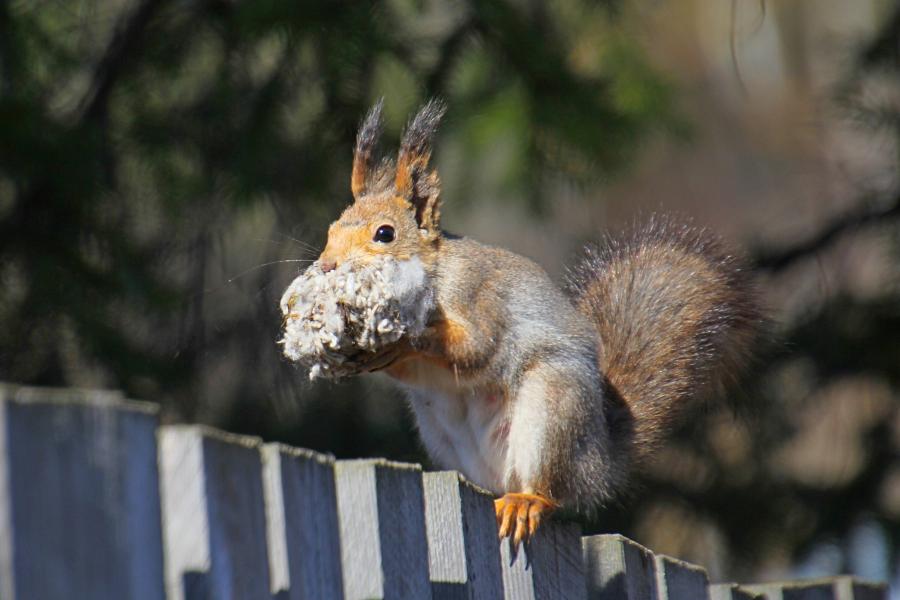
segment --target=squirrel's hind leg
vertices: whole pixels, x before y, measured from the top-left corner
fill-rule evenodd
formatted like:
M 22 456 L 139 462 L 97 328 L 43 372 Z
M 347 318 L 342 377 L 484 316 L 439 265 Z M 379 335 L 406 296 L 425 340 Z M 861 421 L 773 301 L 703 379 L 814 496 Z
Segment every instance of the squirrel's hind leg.
M 558 506 L 578 512 L 587 512 L 604 500 L 625 472 L 616 466 L 621 463 L 614 454 L 617 450 L 610 435 L 606 418 L 604 387 L 583 357 L 594 359 L 587 351 L 574 358 L 547 352 L 520 375 L 520 383 L 509 408 L 510 418 L 504 487 L 507 494 L 496 503 L 501 538 L 512 535 L 514 543 L 531 533 L 540 520 Z M 537 505 L 535 522 L 532 526 L 530 513 L 532 505 Z
M 494 502 L 500 538 L 511 537 L 514 546 L 533 535 L 543 518 L 555 510 L 562 498 L 556 494 L 567 490 L 570 480 L 571 461 L 576 458 L 575 441 L 582 437 L 576 417 L 588 400 L 589 392 L 580 388 L 571 372 L 581 366 L 548 354 L 521 375 L 520 384 L 510 406 L 511 418 L 508 445 L 505 481 L 507 493 Z M 570 424 L 568 434 L 563 436 L 553 424 L 558 418 Z

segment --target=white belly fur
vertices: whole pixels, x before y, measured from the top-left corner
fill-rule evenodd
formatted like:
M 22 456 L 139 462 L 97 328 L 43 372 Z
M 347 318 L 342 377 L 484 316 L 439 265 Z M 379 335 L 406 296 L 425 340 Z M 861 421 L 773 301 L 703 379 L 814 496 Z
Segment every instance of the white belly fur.
M 417 360 L 415 365 L 409 365 L 415 371 L 404 385 L 416 419 L 421 438 L 432 459 L 439 467 L 459 470 L 468 480 L 497 494 L 506 492 L 509 476 L 508 459 L 508 442 L 509 420 L 506 401 L 483 390 L 477 383 L 459 382 L 451 372 Z M 416 381 L 428 381 L 427 389 L 416 385 Z

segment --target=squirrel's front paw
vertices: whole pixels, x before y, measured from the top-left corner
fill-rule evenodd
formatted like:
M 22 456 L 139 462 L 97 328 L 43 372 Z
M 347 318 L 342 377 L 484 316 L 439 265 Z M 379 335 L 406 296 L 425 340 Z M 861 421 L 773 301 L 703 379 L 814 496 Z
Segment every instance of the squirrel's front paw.
M 495 501 L 495 512 L 499 528 L 499 537 L 503 539 L 512 535 L 513 546 L 517 548 L 523 539 L 529 539 L 536 531 L 543 517 L 550 514 L 557 508 L 557 504 L 551 500 L 538 494 L 518 493 L 508 493 Z

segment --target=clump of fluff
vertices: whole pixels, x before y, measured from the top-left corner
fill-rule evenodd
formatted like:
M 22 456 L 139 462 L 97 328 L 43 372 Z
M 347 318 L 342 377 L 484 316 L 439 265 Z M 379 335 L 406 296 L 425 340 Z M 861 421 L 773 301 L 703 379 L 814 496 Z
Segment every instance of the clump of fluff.
M 308 367 L 310 378 L 323 377 L 337 378 L 358 373 L 375 354 L 401 339 L 404 335 L 415 336 L 422 332 L 434 304 L 433 292 L 423 265 L 418 258 L 400 261 L 385 256 L 365 266 L 354 267 L 348 263 L 326 273 L 316 262 L 289 285 L 281 300 L 281 309 L 285 318 L 284 335 L 280 342 L 285 356 Z

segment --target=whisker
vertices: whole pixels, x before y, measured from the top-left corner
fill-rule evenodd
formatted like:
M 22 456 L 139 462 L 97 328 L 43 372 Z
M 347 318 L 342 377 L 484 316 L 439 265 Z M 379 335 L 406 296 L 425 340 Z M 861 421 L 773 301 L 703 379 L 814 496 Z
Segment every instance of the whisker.
M 321 253 L 321 249 L 307 242 L 301 240 L 280 232 L 274 232 L 278 235 L 280 235 L 288 240 L 292 241 L 305 248 L 317 253 Z
M 287 243 L 286 241 L 282 241 L 263 238 L 251 238 L 255 241 L 278 245 L 283 245 Z M 301 245 L 301 252 L 307 253 L 311 256 L 317 256 L 321 252 L 311 246 L 305 247 Z M 298 240 L 289 240 L 291 241 L 298 242 Z
M 239 278 L 261 268 L 278 264 L 287 263 L 307 263 L 314 262 L 314 259 L 282 259 L 280 260 L 272 261 L 260 264 L 245 270 L 226 280 L 228 284 Z
M 261 268 L 283 263 L 310 263 L 315 261 L 312 259 L 281 259 L 260 264 L 245 270 L 225 280 L 225 282 L 212 288 L 206 289 L 201 292 L 197 292 L 197 295 L 206 295 L 215 293 L 224 289 L 227 285 L 244 276 L 252 272 Z M 262 290 L 272 283 L 263 286 Z

